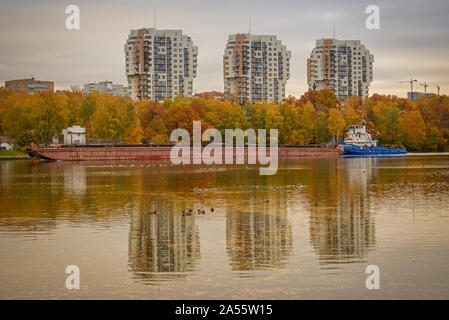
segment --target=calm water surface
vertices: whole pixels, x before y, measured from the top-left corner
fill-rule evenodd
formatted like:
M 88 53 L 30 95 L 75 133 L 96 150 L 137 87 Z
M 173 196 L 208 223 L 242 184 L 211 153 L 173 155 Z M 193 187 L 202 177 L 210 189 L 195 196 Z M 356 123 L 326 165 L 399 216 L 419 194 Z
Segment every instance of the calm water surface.
M 0 299 L 25 298 L 68 298 L 207 299 L 221 298 L 276 299 L 333 298 L 341 299 L 362 298 L 424 298 L 449 299 L 449 155 L 410 155 L 400 158 L 349 158 L 305 160 L 281 164 L 275 176 L 260 176 L 256 166 L 212 167 L 150 166 L 146 164 L 36 163 L 29 161 L 0 161 Z M 367 290 L 365 268 L 372 264 L 378 265 L 381 272 L 381 290 Z M 65 268 L 73 264 L 79 266 L 81 274 L 81 290 L 67 290 Z M 182 212 L 191 208 L 195 214 L 186 217 Z M 160 212 L 157 216 L 147 211 L 156 209 Z M 198 209 L 205 210 L 205 214 L 196 214 Z

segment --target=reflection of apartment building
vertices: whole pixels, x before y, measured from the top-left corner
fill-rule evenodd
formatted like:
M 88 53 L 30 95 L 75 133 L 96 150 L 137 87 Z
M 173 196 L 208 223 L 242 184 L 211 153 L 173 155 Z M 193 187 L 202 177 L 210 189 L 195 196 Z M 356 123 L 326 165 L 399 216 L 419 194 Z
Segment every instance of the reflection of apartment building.
M 136 99 L 148 99 L 157 101 L 161 101 L 165 98 L 173 98 L 178 95 L 191 96 L 193 91 L 193 80 L 196 76 L 198 47 L 194 46 L 190 37 L 182 33 L 182 30 L 158 30 L 154 28 L 144 28 L 131 31 L 124 47 L 125 55 L 126 74 L 128 81 L 128 88 L 131 98 Z
M 49 91 L 54 92 L 54 82 L 50 81 L 38 81 L 33 77 L 28 79 L 10 80 L 5 81 L 5 90 L 22 91 L 26 91 L 30 94 L 34 94 L 36 92 L 45 92 Z
M 141 213 L 136 212 L 131 216 L 131 223 L 129 245 L 129 256 L 131 268 L 144 279 L 151 280 L 149 281 L 163 278 L 167 280 L 175 278 L 184 277 L 186 272 L 193 270 L 200 257 L 200 251 L 199 234 L 195 223 L 194 216 L 184 216 L 174 213 L 166 213 L 157 215 Z M 170 209 L 166 211 L 175 211 Z
M 369 86 L 373 79 L 373 67 L 374 57 L 364 45 L 358 40 L 318 39 L 310 57 L 307 61 L 307 74 L 309 89 L 312 90 L 331 89 L 341 101 L 352 95 L 357 95 L 361 97 L 365 97 L 369 95 Z
M 285 213 L 273 213 L 253 212 L 228 212 L 226 219 L 226 245 L 228 254 L 233 270 L 259 270 L 283 266 L 291 252 L 292 242 L 291 226 L 288 221 Z
M 94 91 L 96 91 L 100 93 L 104 93 L 111 94 L 115 96 L 124 96 L 125 94 L 124 88 L 123 85 L 117 84 L 113 84 L 112 81 L 105 81 L 101 82 L 97 82 L 99 83 L 92 82 L 85 84 L 84 85 L 84 93 L 87 95 L 93 92 Z
M 370 162 L 363 161 L 364 159 L 351 158 L 344 160 L 344 165 L 336 171 L 335 182 L 336 186 L 332 186 L 331 194 L 326 196 L 317 192 L 309 202 L 315 204 L 311 206 L 309 223 L 310 229 L 310 242 L 319 258 L 320 264 L 361 262 L 366 260 L 368 253 L 375 245 L 375 223 L 374 218 L 370 211 L 371 204 L 369 190 L 372 169 Z
M 230 35 L 227 42 L 223 58 L 224 76 L 224 92 L 229 98 L 234 99 L 239 103 L 243 103 L 248 100 L 253 103 L 262 101 L 277 102 L 281 102 L 285 97 L 286 84 L 290 76 L 290 64 L 291 52 L 287 50 L 285 45 L 273 35 L 254 35 L 247 33 Z

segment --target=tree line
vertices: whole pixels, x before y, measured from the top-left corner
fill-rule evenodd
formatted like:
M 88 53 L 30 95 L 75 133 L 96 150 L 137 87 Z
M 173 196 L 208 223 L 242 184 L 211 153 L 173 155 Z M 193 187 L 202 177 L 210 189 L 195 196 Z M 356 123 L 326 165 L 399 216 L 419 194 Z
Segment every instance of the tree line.
M 201 95 L 197 97 L 185 97 L 179 96 L 173 99 L 166 99 L 161 103 L 147 100 L 135 101 L 127 97 L 119 97 L 96 92 L 86 95 L 79 91 L 72 91 L 60 93 L 42 92 L 31 95 L 25 92 L 7 91 L 0 87 L 0 135 L 7 135 L 13 137 L 18 145 L 25 146 L 31 143 L 49 143 L 53 138 L 59 136 L 64 128 L 74 125 L 80 125 L 87 128 L 88 138 L 106 142 L 137 144 L 144 142 L 159 144 L 168 143 L 171 131 L 177 128 L 184 128 L 192 135 L 192 122 L 201 119 L 202 129 L 215 128 L 224 133 L 224 129 L 279 129 L 279 144 L 284 145 L 307 145 L 328 142 L 332 137 L 343 138 L 345 129 L 348 125 L 361 123 L 362 114 L 372 135 L 377 134 L 382 145 L 402 145 L 413 151 L 449 151 L 449 97 L 445 95 L 441 96 L 423 96 L 416 102 L 394 96 L 374 95 L 364 99 L 354 95 L 341 102 L 331 90 L 308 91 L 299 98 L 289 97 L 283 102 L 279 104 L 265 102 L 253 103 L 247 102 L 242 105 Z

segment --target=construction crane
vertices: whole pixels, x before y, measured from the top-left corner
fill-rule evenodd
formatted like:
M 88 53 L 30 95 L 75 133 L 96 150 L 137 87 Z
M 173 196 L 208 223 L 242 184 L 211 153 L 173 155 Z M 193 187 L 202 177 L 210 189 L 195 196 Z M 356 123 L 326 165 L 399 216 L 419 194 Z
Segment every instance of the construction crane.
M 401 85 L 403 83 L 410 83 L 411 87 L 411 94 L 413 97 L 413 83 L 416 82 L 417 82 L 417 80 L 412 78 L 411 76 L 411 79 L 407 81 L 400 81 Z
M 427 91 L 426 93 L 427 87 L 430 86 L 426 83 L 428 82 L 423 82 L 425 83 L 418 83 L 424 87 L 424 92 L 426 95 Z

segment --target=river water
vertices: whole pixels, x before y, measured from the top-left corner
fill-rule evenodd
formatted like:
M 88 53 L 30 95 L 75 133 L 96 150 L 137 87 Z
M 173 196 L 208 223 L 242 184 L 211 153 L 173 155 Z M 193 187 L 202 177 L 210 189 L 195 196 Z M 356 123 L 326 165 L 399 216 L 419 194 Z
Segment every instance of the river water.
M 69 299 L 129 298 L 136 299 L 348 299 L 449 298 L 449 154 L 412 155 L 398 158 L 361 158 L 307 159 L 280 164 L 277 175 L 261 176 L 257 166 L 172 166 L 168 165 L 41 162 L 23 161 L 0 161 L 0 299 L 28 298 Z M 370 265 L 378 266 L 380 273 L 380 290 L 367 290 L 365 283 L 367 276 L 365 269 Z M 66 289 L 66 268 L 75 264 L 80 270 L 80 290 Z

